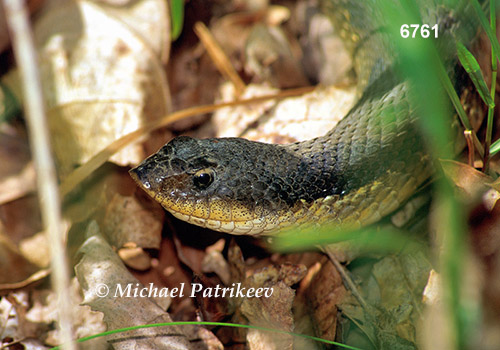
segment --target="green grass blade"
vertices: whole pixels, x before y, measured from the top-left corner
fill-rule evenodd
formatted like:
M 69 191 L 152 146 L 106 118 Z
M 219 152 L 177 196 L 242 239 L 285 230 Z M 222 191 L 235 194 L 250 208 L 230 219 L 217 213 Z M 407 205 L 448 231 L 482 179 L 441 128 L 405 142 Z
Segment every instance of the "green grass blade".
M 485 153 L 483 163 L 483 171 L 487 173 L 489 166 L 489 161 L 492 154 L 491 144 L 492 132 L 493 128 L 494 106 L 490 106 L 488 109 L 487 124 L 485 139 Z M 497 60 L 496 56 L 492 53 L 491 62 L 492 71 L 490 95 L 493 100 L 496 93 L 497 67 Z M 490 0 L 490 23 L 492 31 L 496 33 L 496 13 L 495 4 L 496 0 Z
M 285 232 L 273 238 L 272 247 L 273 250 L 290 252 L 291 251 L 300 251 L 312 249 L 318 246 L 325 246 L 331 244 L 346 242 L 351 244 L 362 251 L 382 253 L 394 253 L 399 252 L 404 249 L 416 249 L 421 248 L 420 244 L 408 237 L 408 233 L 391 227 L 379 229 L 375 227 L 366 227 L 358 229 L 338 229 L 332 226 L 327 227 L 313 228 L 306 230 Z
M 216 326 L 251 329 L 295 336 L 331 345 L 335 345 L 341 348 L 353 350 L 362 350 L 362 349 L 317 337 L 301 334 L 280 330 L 257 326 L 240 324 L 235 323 L 215 322 L 193 321 L 180 321 L 176 322 L 171 322 L 134 326 L 112 330 L 100 333 L 90 336 L 78 339 L 76 342 L 81 343 L 92 339 L 139 329 L 151 328 L 169 326 L 197 325 L 200 326 Z M 60 350 L 60 345 L 55 347 L 48 349 L 50 350 Z
M 490 156 L 492 156 L 496 154 L 500 151 L 500 139 L 498 140 L 497 140 L 492 144 L 491 145 L 489 150 L 490 154 Z
M 462 65 L 468 74 L 481 97 L 487 106 L 491 108 L 494 107 L 494 102 L 489 90 L 487 86 L 480 68 L 479 64 L 471 52 L 461 43 L 458 41 L 456 45 L 458 57 Z
M 172 23 L 171 28 L 171 40 L 174 41 L 179 37 L 182 31 L 184 19 L 184 0 L 170 0 L 171 19 Z
M 470 0 L 471 3 L 479 19 L 480 23 L 488 37 L 491 44 L 493 53 L 497 60 L 500 59 L 500 45 L 485 15 L 478 0 Z M 494 1 L 496 0 L 491 0 Z

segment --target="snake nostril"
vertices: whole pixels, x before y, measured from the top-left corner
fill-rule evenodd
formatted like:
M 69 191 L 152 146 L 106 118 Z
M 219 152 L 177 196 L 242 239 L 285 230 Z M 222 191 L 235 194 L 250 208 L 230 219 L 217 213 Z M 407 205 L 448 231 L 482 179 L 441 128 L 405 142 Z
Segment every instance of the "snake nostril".
M 129 170 L 129 173 L 132 178 L 144 188 L 146 189 L 150 189 L 151 185 L 148 179 L 147 178 L 147 172 L 144 166 L 140 165 L 139 166 Z

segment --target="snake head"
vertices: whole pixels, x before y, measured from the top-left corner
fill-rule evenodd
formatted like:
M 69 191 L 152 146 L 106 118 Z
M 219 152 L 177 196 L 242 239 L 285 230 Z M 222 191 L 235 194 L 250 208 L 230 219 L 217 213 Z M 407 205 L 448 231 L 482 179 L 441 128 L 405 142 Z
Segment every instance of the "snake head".
M 298 161 L 295 156 L 283 148 L 268 144 L 250 141 L 238 138 L 198 139 L 182 136 L 173 139 L 135 168 L 130 170 L 130 174 L 140 187 L 176 217 L 191 223 L 219 231 L 237 234 L 258 234 L 272 231 L 278 227 L 277 222 L 281 211 L 288 209 L 287 201 L 292 191 L 283 179 L 275 171 L 277 159 L 284 174 L 287 173 L 287 166 L 296 168 Z

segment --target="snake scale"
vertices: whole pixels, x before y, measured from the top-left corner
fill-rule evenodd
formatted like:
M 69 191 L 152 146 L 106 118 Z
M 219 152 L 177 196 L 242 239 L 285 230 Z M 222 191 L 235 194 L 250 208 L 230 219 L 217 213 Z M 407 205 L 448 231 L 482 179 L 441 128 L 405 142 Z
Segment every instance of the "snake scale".
M 396 209 L 414 193 L 433 173 L 432 163 L 417 124 L 418 107 L 412 102 L 410 84 L 396 73 L 394 53 L 390 38 L 384 29 L 384 19 L 378 8 L 381 0 L 352 1 L 340 0 L 327 0 L 323 10 L 329 14 L 353 55 L 361 97 L 347 115 L 326 135 L 306 141 L 283 145 L 261 143 L 239 138 L 221 138 L 199 139 L 181 136 L 172 140 L 130 172 L 135 181 L 152 197 L 176 217 L 193 224 L 228 233 L 256 235 L 273 233 L 285 228 L 321 224 L 347 225 L 357 227 L 375 222 Z M 421 0 L 419 6 L 423 23 L 440 25 L 438 45 L 448 61 L 454 61 L 449 46 L 461 32 L 472 32 L 458 16 L 469 8 L 466 1 L 458 1 L 452 8 L 431 0 Z M 404 1 L 385 0 L 403 7 Z

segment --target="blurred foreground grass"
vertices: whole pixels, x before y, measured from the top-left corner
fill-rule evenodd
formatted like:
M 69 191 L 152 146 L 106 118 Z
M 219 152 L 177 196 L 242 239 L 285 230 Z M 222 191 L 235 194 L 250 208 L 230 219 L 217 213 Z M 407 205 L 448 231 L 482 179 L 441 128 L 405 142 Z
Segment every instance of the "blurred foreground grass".
M 418 37 L 404 39 L 400 34 L 400 29 L 403 24 L 418 23 L 423 24 L 416 2 L 412 0 L 407 0 L 398 5 L 391 1 L 379 1 L 388 32 L 396 50 L 400 73 L 411 82 L 414 106 L 418 106 L 421 130 L 427 142 L 432 157 L 437 165 L 439 159 L 450 159 L 454 157 L 451 124 L 453 113 L 457 114 L 466 130 L 470 131 L 471 127 L 449 75 L 450 67 L 446 67 L 439 55 L 433 39 Z M 441 244 L 437 251 L 429 252 L 439 260 L 436 269 L 440 271 L 442 279 L 442 298 L 446 312 L 445 319 L 450 330 L 447 343 L 456 349 L 463 349 L 472 347 L 473 332 L 480 328 L 480 318 L 481 310 L 471 310 L 471 301 L 466 299 L 463 292 L 466 257 L 470 248 L 467 242 L 467 216 L 464 208 L 457 198 L 452 181 L 444 176 L 436 176 L 433 182 L 434 217 L 438 218 L 432 228 L 437 234 L 436 240 Z M 423 249 L 422 245 L 410 239 L 408 234 L 400 230 L 371 227 L 353 230 L 325 227 L 313 232 L 293 232 L 275 239 L 273 247 L 280 250 L 295 250 L 347 241 L 361 248 L 363 252 L 388 253 L 400 253 L 408 248 Z M 445 1 L 448 8 L 457 9 L 464 7 L 471 11 L 467 14 L 462 14 L 462 19 L 471 20 L 469 28 L 479 28 L 479 23 L 487 34 L 491 44 L 493 57 L 492 62 L 492 81 L 490 91 L 475 59 L 466 47 L 470 43 L 457 41 L 451 44 L 460 50 L 462 64 L 466 70 L 488 108 L 488 117 L 484 157 L 484 168 L 487 169 L 490 155 L 494 154 L 500 150 L 500 141 L 494 142 L 490 149 L 493 120 L 497 55 L 500 50 L 495 34 L 496 1 L 487 2 L 482 8 L 477 0 L 457 1 Z M 470 30 L 465 36 L 473 37 L 475 33 Z M 485 17 L 488 11 L 490 15 L 490 24 Z M 481 153 L 481 146 L 476 143 L 476 149 Z M 481 308 L 472 302 L 472 308 Z

